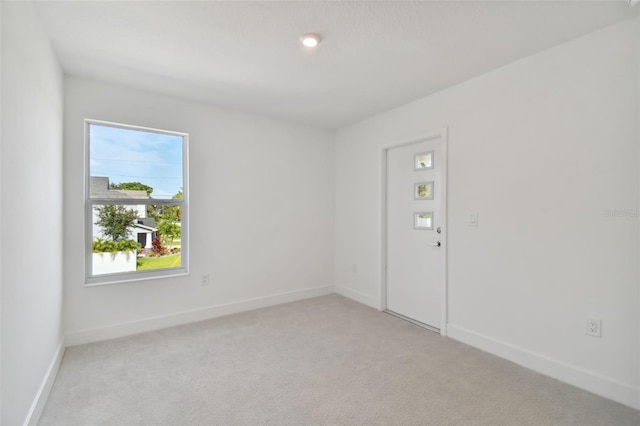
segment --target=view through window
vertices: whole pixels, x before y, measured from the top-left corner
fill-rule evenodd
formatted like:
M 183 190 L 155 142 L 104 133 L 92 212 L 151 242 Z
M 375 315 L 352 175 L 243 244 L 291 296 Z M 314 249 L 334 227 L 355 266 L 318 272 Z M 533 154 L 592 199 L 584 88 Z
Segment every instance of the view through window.
M 161 276 L 169 272 L 186 272 L 187 258 L 187 208 L 186 185 L 187 179 L 186 160 L 187 134 L 87 120 L 86 124 L 87 150 L 88 154 L 86 231 L 90 255 L 88 259 L 88 282 L 116 281 Z

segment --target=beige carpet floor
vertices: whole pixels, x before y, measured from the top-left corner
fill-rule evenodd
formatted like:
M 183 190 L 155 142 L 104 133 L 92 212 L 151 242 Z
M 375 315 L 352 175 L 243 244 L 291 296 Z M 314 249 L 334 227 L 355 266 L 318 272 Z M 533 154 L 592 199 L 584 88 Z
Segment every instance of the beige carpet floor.
M 573 387 L 336 295 L 331 295 L 149 333 L 69 348 L 40 421 L 41 425 L 292 425 L 640 425 L 640 412 Z

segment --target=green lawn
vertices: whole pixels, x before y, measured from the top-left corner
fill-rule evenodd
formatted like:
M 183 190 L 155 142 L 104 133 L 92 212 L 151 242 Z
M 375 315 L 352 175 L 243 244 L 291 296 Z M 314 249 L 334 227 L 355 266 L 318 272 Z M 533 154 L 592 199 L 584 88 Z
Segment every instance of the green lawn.
M 146 257 L 137 259 L 139 264 L 137 271 L 144 270 L 181 267 L 181 255 L 179 254 L 161 257 Z

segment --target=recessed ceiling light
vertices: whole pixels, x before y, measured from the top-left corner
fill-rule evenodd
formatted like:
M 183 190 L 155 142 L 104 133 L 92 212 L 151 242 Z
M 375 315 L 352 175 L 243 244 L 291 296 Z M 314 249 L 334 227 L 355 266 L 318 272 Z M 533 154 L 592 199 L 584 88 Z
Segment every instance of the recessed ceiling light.
M 320 41 L 320 37 L 316 34 L 312 33 L 306 33 L 301 37 L 301 41 L 304 46 L 309 47 L 314 47 L 318 45 Z

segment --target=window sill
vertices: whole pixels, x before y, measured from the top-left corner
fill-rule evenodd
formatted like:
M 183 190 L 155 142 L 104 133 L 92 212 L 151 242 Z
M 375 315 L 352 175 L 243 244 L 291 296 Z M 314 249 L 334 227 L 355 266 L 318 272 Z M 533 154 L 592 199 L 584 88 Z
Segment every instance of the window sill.
M 99 276 L 87 277 L 85 279 L 84 287 L 93 287 L 107 285 L 119 284 L 136 282 L 184 276 L 190 275 L 188 269 L 184 268 L 174 268 L 172 269 L 138 272 L 134 272 L 115 274 L 107 274 Z

